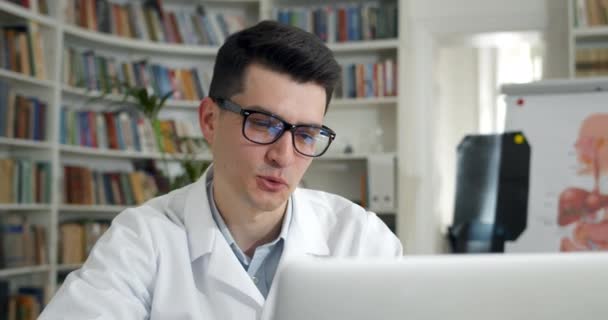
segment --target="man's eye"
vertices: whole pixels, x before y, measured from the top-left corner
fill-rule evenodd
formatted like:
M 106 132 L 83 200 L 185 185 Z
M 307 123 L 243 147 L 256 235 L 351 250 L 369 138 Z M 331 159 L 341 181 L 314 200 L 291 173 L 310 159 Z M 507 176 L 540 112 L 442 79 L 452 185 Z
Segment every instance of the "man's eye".
M 264 128 L 270 127 L 272 126 L 271 121 L 263 119 L 251 119 L 251 123 L 256 126 L 261 127 L 266 127 Z
M 297 138 L 303 142 L 307 144 L 311 144 L 315 142 L 315 136 L 312 135 L 307 133 L 301 132 L 297 134 Z

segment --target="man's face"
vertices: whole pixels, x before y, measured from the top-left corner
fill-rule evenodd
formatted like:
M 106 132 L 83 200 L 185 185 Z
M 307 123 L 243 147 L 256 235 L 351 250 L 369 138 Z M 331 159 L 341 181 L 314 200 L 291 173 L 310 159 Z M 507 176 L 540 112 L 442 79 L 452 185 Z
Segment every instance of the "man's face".
M 214 159 L 214 184 L 217 192 L 228 192 L 237 201 L 241 201 L 255 210 L 268 211 L 279 209 L 287 200 L 298 184 L 311 162 L 312 158 L 301 155 L 294 150 L 291 132 L 287 131 L 275 142 L 269 145 L 260 145 L 247 140 L 242 134 L 243 116 L 229 111 L 221 111 L 215 119 L 216 124 L 211 133 L 204 133 L 210 143 Z M 297 83 L 288 76 L 254 64 L 249 66 L 245 74 L 243 92 L 231 97 L 230 100 L 246 109 L 256 109 L 270 112 L 293 124 L 312 124 L 321 125 L 324 114 L 326 97 L 324 88 L 314 83 Z

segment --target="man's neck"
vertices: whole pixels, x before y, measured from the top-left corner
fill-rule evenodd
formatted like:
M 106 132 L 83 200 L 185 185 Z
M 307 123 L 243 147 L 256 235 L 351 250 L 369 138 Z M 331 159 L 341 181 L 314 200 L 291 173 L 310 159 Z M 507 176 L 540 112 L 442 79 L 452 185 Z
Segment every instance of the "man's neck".
M 226 193 L 221 192 L 214 183 L 213 194 L 214 199 L 218 210 L 235 241 L 239 247 L 247 256 L 251 257 L 257 247 L 270 242 L 277 238 L 281 231 L 282 223 L 286 210 L 287 202 L 275 210 L 271 211 L 263 211 L 257 210 L 239 200 L 229 197 L 225 197 Z

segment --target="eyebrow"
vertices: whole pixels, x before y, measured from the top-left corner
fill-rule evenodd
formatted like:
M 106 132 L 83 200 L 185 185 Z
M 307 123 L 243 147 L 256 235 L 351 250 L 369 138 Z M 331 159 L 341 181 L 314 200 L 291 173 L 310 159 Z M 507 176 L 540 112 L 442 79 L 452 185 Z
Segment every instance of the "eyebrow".
M 249 106 L 242 108 L 248 110 L 259 111 L 272 115 L 277 118 L 283 121 L 290 123 L 290 122 L 285 120 L 284 118 L 279 115 L 276 114 L 261 106 L 257 105 L 251 105 L 253 106 Z M 293 125 L 308 125 L 317 127 L 321 128 L 323 126 L 322 124 L 314 123 L 297 123 Z

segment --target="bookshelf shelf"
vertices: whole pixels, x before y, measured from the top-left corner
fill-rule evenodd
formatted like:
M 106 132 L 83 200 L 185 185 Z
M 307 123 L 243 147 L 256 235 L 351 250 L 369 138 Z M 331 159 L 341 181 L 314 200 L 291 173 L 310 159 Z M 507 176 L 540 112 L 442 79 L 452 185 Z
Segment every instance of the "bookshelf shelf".
M 0 146 L 9 146 L 29 148 L 38 149 L 49 149 L 51 148 L 51 144 L 47 142 L 44 142 L 32 140 L 20 139 L 0 137 Z
M 60 272 L 69 272 L 80 268 L 84 264 L 62 264 L 57 266 L 57 271 Z
M 0 211 L 49 211 L 52 209 L 51 208 L 50 204 L 0 204 Z
M 197 110 L 200 104 L 200 101 L 193 100 L 187 101 L 189 100 L 167 100 L 165 107 L 174 108 L 192 109 Z
M 55 83 L 51 81 L 47 80 L 42 80 L 26 75 L 8 70 L 4 69 L 0 69 L 0 78 L 17 81 L 23 83 L 49 88 L 55 88 Z
M 36 273 L 41 273 L 50 271 L 50 266 L 48 265 L 41 265 L 37 266 L 31 266 L 18 268 L 4 269 L 0 269 L 0 278 L 1 278 L 24 275 Z
M 212 3 L 210 4 L 217 3 L 221 3 L 240 4 L 259 4 L 260 2 L 260 0 L 201 0 L 200 2 L 204 4 L 207 3 Z
M 98 32 L 90 31 L 80 27 L 64 24 L 63 28 L 66 36 L 81 40 L 89 41 L 97 43 L 106 47 L 118 48 L 150 52 L 156 54 L 160 53 L 197 56 L 213 56 L 218 52 L 218 47 L 206 46 L 198 46 L 186 45 L 163 43 L 159 43 L 110 35 Z
M 608 26 L 600 26 L 598 27 L 586 27 L 574 28 L 572 31 L 573 36 L 580 38 L 585 37 L 608 37 Z
M 336 99 L 331 101 L 330 105 L 330 113 L 331 111 L 331 107 L 345 108 L 348 107 L 365 107 L 370 106 L 393 105 L 397 105 L 398 101 L 397 97 L 391 97 L 376 97 L 372 98 L 346 99 Z
M 602 38 L 608 37 L 608 26 L 604 26 L 600 27 L 577 28 L 576 28 L 572 30 L 572 35 L 577 38 L 587 38 L 604 37 Z
M 341 43 L 332 43 L 326 44 L 332 51 L 342 53 L 346 52 L 365 51 L 393 50 L 396 50 L 399 46 L 399 39 L 384 39 L 380 40 L 360 41 L 345 42 Z
M 62 91 L 64 94 L 69 95 L 92 99 L 96 98 L 103 101 L 115 102 L 119 102 L 123 101 L 123 97 L 121 95 L 113 94 L 108 94 L 102 97 L 101 98 L 102 93 L 98 91 L 94 91 L 88 90 L 81 88 L 76 88 L 65 85 L 62 86 Z M 165 104 L 165 108 L 188 109 L 197 109 L 200 102 L 195 100 L 167 100 Z M 132 103 L 129 99 L 125 103 Z
M 599 0 L 588 1 L 578 0 L 568 0 L 568 45 L 569 43 L 568 62 L 569 74 L 571 78 L 581 78 L 588 79 L 608 76 L 608 70 L 605 68 L 607 59 L 608 49 L 605 44 L 608 39 L 608 21 L 604 13 L 603 4 L 601 7 Z M 593 11 L 600 9 L 599 13 Z
M 110 213 L 117 214 L 122 211 L 128 208 L 128 206 L 112 205 L 80 205 L 64 204 L 59 207 L 59 211 L 69 213 Z
M 35 13 L 30 10 L 14 4 L 4 1 L 0 1 L 0 13 L 7 13 L 27 20 L 34 21 L 46 27 L 56 28 L 57 24 L 55 20 L 51 18 Z
M 350 160 L 354 161 L 361 160 L 368 160 L 369 156 L 376 155 L 376 153 L 365 153 L 343 154 L 333 154 L 329 153 L 331 154 L 326 154 L 317 159 L 323 161 L 323 160 L 328 161 L 337 161 Z M 389 153 L 383 153 L 381 154 L 391 155 L 395 157 L 397 155 L 396 154 L 392 152 L 387 152 Z
M 117 158 L 126 159 L 150 159 L 161 160 L 165 158 L 170 161 L 175 160 L 184 160 L 189 158 L 189 155 L 181 154 L 171 154 L 151 153 L 145 153 L 130 151 L 126 151 L 102 149 L 78 146 L 62 145 L 60 149 L 62 153 L 92 156 L 97 157 L 107 157 L 117 159 Z M 206 154 L 195 156 L 195 160 L 211 160 L 211 156 Z

